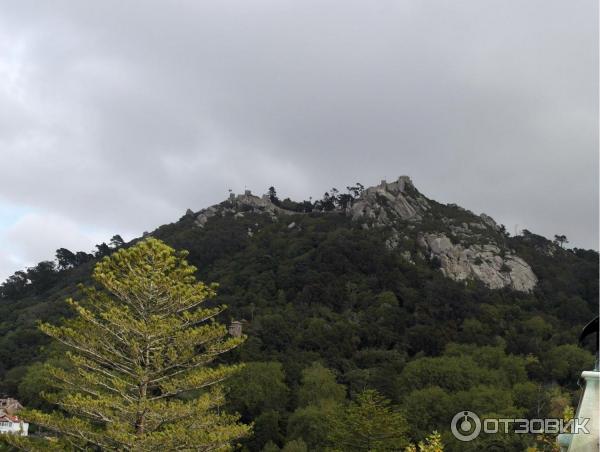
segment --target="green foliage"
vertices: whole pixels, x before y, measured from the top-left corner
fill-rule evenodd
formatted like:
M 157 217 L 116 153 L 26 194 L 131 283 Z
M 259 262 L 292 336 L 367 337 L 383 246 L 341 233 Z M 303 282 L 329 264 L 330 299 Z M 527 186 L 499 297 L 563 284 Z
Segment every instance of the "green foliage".
M 407 426 L 405 418 L 391 406 L 389 401 L 373 390 L 367 390 L 362 393 L 343 410 L 339 416 L 333 418 L 329 439 L 335 450 L 350 451 L 395 451 L 401 449 L 407 445 Z
M 68 367 L 47 364 L 47 372 L 61 392 L 45 394 L 49 402 L 56 404 L 61 410 L 50 413 L 29 409 L 22 412 L 23 418 L 53 433 L 46 438 L 29 438 L 3 434 L 2 439 L 19 448 L 42 450 L 100 449 L 105 450 L 135 450 L 225 448 L 232 442 L 248 433 L 250 427 L 238 423 L 235 416 L 220 413 L 215 409 L 225 402 L 217 384 L 239 370 L 237 366 L 209 366 L 216 357 L 240 344 L 243 339 L 227 338 L 225 328 L 213 320 L 224 308 L 205 306 L 206 301 L 214 295 L 214 288 L 195 281 L 195 268 L 186 262 L 185 253 L 177 252 L 156 239 L 147 239 L 130 248 L 121 250 L 97 264 L 93 273 L 94 280 L 103 290 L 92 287 L 82 288 L 86 297 L 83 302 L 69 301 L 77 315 L 60 326 L 44 323 L 40 329 L 67 348 Z M 36 391 L 37 382 L 31 377 L 23 382 L 25 390 Z M 199 391 L 197 397 L 182 399 L 194 391 Z
M 442 427 L 448 423 L 449 415 L 454 415 L 455 404 L 450 393 L 446 391 L 438 386 L 429 386 L 424 388 L 411 391 L 407 394 L 402 404 L 403 410 L 408 416 L 411 438 L 422 438 L 434 429 Z
M 444 448 L 441 436 L 438 432 L 434 431 L 434 432 L 430 434 L 422 441 L 417 444 L 410 444 L 405 450 L 405 452 L 443 452 Z
M 332 425 L 330 420 L 336 416 L 341 409 L 341 405 L 345 400 L 346 391 L 344 386 L 337 383 L 334 372 L 315 361 L 310 367 L 305 368 L 302 372 L 301 384 L 298 390 L 298 407 L 289 418 L 287 428 L 287 438 L 293 440 L 304 441 L 311 451 L 321 451 L 327 442 L 327 438 Z
M 290 392 L 285 382 L 285 376 L 281 362 L 251 362 L 246 364 L 242 370 L 231 378 L 227 384 L 231 401 L 230 408 L 234 411 L 240 412 L 245 418 L 250 419 L 267 410 L 272 410 L 284 412 Z
M 288 421 L 287 428 L 287 437 L 290 439 L 302 439 L 312 451 L 321 451 L 327 443 L 327 439 L 330 433 L 332 426 L 331 420 L 338 415 L 342 407 L 331 399 L 327 399 L 319 403 L 297 408 L 291 415 Z
M 400 377 L 400 384 L 403 389 L 420 389 L 429 386 L 434 386 L 438 385 L 442 388 L 449 391 L 458 391 L 467 389 L 476 384 L 486 382 L 501 385 L 504 383 L 502 376 L 492 371 L 488 368 L 480 366 L 472 357 L 464 356 L 459 357 L 449 356 L 444 356 L 440 357 L 432 357 L 420 358 L 408 363 Z
M 590 353 L 573 344 L 565 344 L 550 350 L 545 357 L 544 361 L 549 375 L 560 383 L 565 384 L 572 383 L 576 381 L 582 370 L 592 370 L 594 366 L 594 356 Z
M 346 391 L 344 386 L 337 383 L 334 373 L 317 362 L 316 362 L 302 372 L 302 379 L 300 388 L 298 392 L 298 406 L 303 407 L 313 404 L 317 404 L 329 400 L 335 402 L 340 402 L 345 399 Z
M 568 240 L 566 236 L 567 235 L 556 235 L 554 236 L 554 240 L 553 242 L 562 248 L 564 248 L 564 245 L 570 242 Z
M 54 367 L 64 367 L 68 364 L 66 360 L 61 361 L 53 359 L 45 363 L 35 363 L 27 368 L 27 372 L 20 381 L 18 388 L 19 399 L 22 404 L 29 408 L 41 408 L 47 411 L 53 407 L 46 401 L 43 394 L 46 393 L 56 392 L 56 388 L 53 384 L 53 379 L 51 375 L 50 367 L 46 365 L 50 364 Z
M 400 384 L 405 392 L 402 404 L 403 411 L 411 415 L 407 417 L 412 438 L 422 439 L 433 430 L 442 431 L 447 430 L 449 420 L 458 412 L 467 407 L 478 414 L 499 413 L 507 417 L 519 416 L 532 409 L 538 398 L 537 387 L 528 385 L 525 359 L 514 355 L 507 355 L 502 347 L 480 347 L 462 344 L 449 344 L 442 356 L 420 358 L 408 363 L 399 378 Z M 527 396 L 526 402 L 518 398 Z
M 253 450 L 260 450 L 262 446 L 266 447 L 270 443 L 281 443 L 283 440 L 283 436 L 281 433 L 281 428 L 282 418 L 280 412 L 273 410 L 265 410 L 254 418 L 253 434 L 246 442 L 246 446 Z
M 283 447 L 282 452 L 308 452 L 308 448 L 306 444 L 300 439 L 298 440 L 294 440 L 289 442 L 285 444 L 284 449 Z
M 444 277 L 434 264 L 419 256 L 418 233 L 430 231 L 450 232 L 450 226 L 482 221 L 477 215 L 456 206 L 435 203 L 420 224 L 398 222 L 394 227 L 400 238 L 396 250 L 385 246 L 391 231 L 385 228 L 364 229 L 341 213 L 340 207 L 354 201 L 331 189 L 326 199 L 298 204 L 288 199 L 277 201 L 294 212 L 273 222 L 270 216 L 244 211 L 244 218 L 228 213 L 211 218 L 202 229 L 195 226 L 193 215 L 187 215 L 150 233 L 177 249 L 189 249 L 188 261 L 198 268 L 195 276 L 204 281 L 219 281 L 219 295 L 207 305 L 228 304 L 227 314 L 217 316 L 221 322 L 245 319 L 244 331 L 250 338 L 240 347 L 218 358 L 218 363 L 248 362 L 243 378 L 235 376 L 229 385 L 227 412 L 241 411 L 243 421 L 259 427 L 254 439 L 243 440 L 243 451 L 257 451 L 271 446 L 282 448 L 286 441 L 302 439 L 310 451 L 325 447 L 323 400 L 302 390 L 303 373 L 317 361 L 336 377 L 328 382 L 345 386 L 344 393 L 353 398 L 366 389 L 374 389 L 398 405 L 411 423 L 413 411 L 428 420 L 422 427 L 410 423 L 410 441 L 416 444 L 436 429 L 441 433 L 447 450 L 460 450 L 464 445 L 449 439 L 448 422 L 463 403 L 476 405 L 487 411 L 546 413 L 561 400 L 576 401 L 578 373 L 589 367 L 588 356 L 575 346 L 580 329 L 597 311 L 598 289 L 598 253 L 592 250 L 564 249 L 541 236 L 524 231 L 522 236 L 511 237 L 492 228 L 482 230 L 472 243 L 497 242 L 501 248 L 514 251 L 531 265 L 540 282 L 532 293 L 525 294 L 508 290 L 490 290 L 475 282 L 454 282 Z M 47 264 L 15 274 L 0 289 L 0 389 L 35 405 L 37 391 L 51 392 L 39 364 L 24 372 L 25 367 L 49 358 L 48 339 L 36 327 L 36 319 L 54 324 L 73 315 L 64 299 L 74 296 L 77 283 L 87 283 L 96 257 L 79 251 L 55 268 Z M 111 253 L 132 245 L 116 243 L 110 242 Z M 406 250 L 413 256 L 414 265 L 401 256 Z M 361 187 L 347 188 L 355 199 Z M 559 388 L 561 396 L 552 395 L 553 388 Z
M 270 442 L 267 442 L 261 451 L 264 452 L 279 452 L 281 449 L 272 441 L 268 441 Z

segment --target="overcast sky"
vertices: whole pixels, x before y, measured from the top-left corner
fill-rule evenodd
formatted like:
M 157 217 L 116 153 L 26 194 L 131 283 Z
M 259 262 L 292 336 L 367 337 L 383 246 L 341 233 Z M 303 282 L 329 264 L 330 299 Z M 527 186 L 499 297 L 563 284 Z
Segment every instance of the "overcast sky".
M 598 0 L 425 0 L 121 1 L 14 1 L 0 3 L 0 280 L 21 268 L 52 257 L 58 247 L 88 251 L 117 232 L 127 239 L 179 218 L 188 207 L 197 210 L 225 199 L 229 188 L 238 193 L 247 187 L 260 194 L 273 184 L 281 195 L 299 199 L 318 196 L 333 185 L 340 188 L 358 181 L 369 186 L 407 174 L 425 195 L 442 202 L 454 202 L 478 213 L 485 211 L 512 231 L 524 228 L 550 237 L 557 232 L 566 234 L 574 247 L 598 248 Z

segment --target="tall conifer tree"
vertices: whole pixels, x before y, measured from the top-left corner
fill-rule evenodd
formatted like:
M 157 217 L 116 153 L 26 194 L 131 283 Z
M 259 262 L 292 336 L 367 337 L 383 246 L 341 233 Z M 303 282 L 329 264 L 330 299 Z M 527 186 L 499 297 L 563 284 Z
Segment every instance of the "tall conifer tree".
M 328 449 L 332 452 L 370 452 L 401 451 L 408 445 L 406 440 L 408 427 L 405 418 L 393 408 L 389 400 L 380 395 L 377 391 L 368 389 L 359 394 L 338 416 L 333 416 L 331 420 L 331 427 L 329 438 L 333 447 Z
M 21 417 L 50 432 L 47 439 L 4 435 L 2 439 L 20 448 L 28 450 L 88 450 L 163 451 L 188 450 L 200 451 L 227 450 L 233 442 L 249 433 L 249 426 L 238 423 L 237 417 L 220 412 L 219 408 L 224 401 L 218 384 L 237 371 L 239 366 L 210 364 L 221 354 L 239 345 L 244 339 L 229 337 L 225 328 L 214 319 L 225 308 L 206 306 L 205 302 L 215 295 L 215 287 L 195 281 L 195 268 L 185 261 L 186 252 L 178 252 L 156 239 L 148 238 L 127 249 L 121 249 L 97 264 L 92 276 L 98 287 L 84 287 L 84 301 L 67 300 L 77 315 L 60 326 L 43 324 L 40 329 L 66 347 L 68 364 L 65 368 L 53 367 L 49 370 L 61 392 L 45 396 L 61 409 L 50 414 L 28 409 L 20 413 Z

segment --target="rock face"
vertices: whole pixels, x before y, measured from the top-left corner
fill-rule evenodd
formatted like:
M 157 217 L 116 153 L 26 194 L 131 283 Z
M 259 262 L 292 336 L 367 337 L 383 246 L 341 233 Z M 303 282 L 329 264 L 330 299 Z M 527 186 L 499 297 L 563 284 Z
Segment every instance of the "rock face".
M 194 222 L 199 227 L 203 229 L 209 219 L 217 214 L 217 209 L 214 205 L 210 207 L 202 210 L 198 213 Z
M 489 227 L 498 230 L 499 228 L 495 221 L 489 216 L 484 213 L 483 213 L 481 214 L 480 215 L 481 221 Z
M 383 180 L 379 186 L 367 188 L 348 210 L 353 220 L 367 220 L 371 222 L 372 226 L 382 226 L 387 225 L 392 221 L 398 219 L 412 221 L 419 221 L 423 215 L 430 207 L 427 199 L 417 192 L 408 176 L 402 176 L 396 181 L 390 184 Z
M 417 242 L 429 257 L 439 259 L 441 271 L 449 278 L 460 281 L 472 278 L 482 281 L 488 288 L 495 289 L 509 287 L 518 291 L 529 292 L 536 286 L 537 279 L 530 266 L 521 258 L 510 252 L 502 253 L 498 243 L 488 237 L 500 234 L 501 229 L 492 218 L 485 214 L 478 216 L 456 205 L 448 205 L 458 215 L 436 216 L 440 230 L 446 229 L 456 240 L 455 244 L 444 232 L 417 233 L 418 237 Z M 391 231 L 386 243 L 388 249 L 393 250 L 399 246 L 401 229 L 418 231 L 426 218 L 431 221 L 434 217 L 431 213 L 435 206 L 415 188 L 408 176 L 401 176 L 397 181 L 390 183 L 382 181 L 380 185 L 366 189 L 347 212 L 353 220 L 362 222 L 364 227 L 388 227 Z M 409 261 L 410 254 L 405 249 L 401 254 Z
M 459 281 L 471 278 L 475 278 L 482 281 L 485 285 L 492 289 L 497 289 L 505 287 L 509 287 L 519 291 L 528 292 L 532 290 L 537 283 L 537 278 L 528 264 L 521 258 L 507 251 L 502 257 L 500 248 L 494 244 L 464 246 L 460 244 L 453 244 L 449 238 L 443 234 L 424 234 L 419 236 L 419 244 L 430 253 L 430 257 L 439 259 L 442 271 L 446 276 Z

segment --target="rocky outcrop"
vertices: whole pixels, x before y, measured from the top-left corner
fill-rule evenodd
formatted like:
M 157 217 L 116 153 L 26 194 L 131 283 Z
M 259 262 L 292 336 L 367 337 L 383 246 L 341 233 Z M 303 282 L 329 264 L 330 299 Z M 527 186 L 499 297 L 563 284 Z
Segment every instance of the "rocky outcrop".
M 259 213 L 266 213 L 274 217 L 278 213 L 290 213 L 272 203 L 268 195 L 264 195 L 260 197 L 253 195 L 250 190 L 246 190 L 245 193 L 236 196 L 231 193 L 229 200 L 230 208 L 236 211 L 240 211 L 244 212 L 249 211 Z
M 346 214 L 350 215 L 353 220 L 362 220 L 364 225 L 368 222 L 368 226 L 385 226 L 398 219 L 402 220 L 419 221 L 430 206 L 426 198 L 416 190 L 408 176 L 401 176 L 397 181 L 390 183 L 382 181 L 380 185 L 368 188 L 346 208 Z M 275 221 L 280 213 L 285 215 L 301 213 L 282 208 L 272 202 L 268 195 L 259 197 L 246 190 L 244 194 L 236 195 L 232 193 L 226 202 L 202 210 L 196 214 L 195 224 L 199 227 L 203 228 L 209 219 L 216 215 L 224 215 L 231 212 L 236 217 L 243 216 L 243 212 L 266 213 Z M 332 212 L 344 212 L 341 207 L 337 206 Z M 186 215 L 190 215 L 189 209 Z
M 537 278 L 528 264 L 521 258 L 510 252 L 501 253 L 500 247 L 492 244 L 464 246 L 460 244 L 454 244 L 445 234 L 421 234 L 418 239 L 419 245 L 429 252 L 429 257 L 439 260 L 441 270 L 446 276 L 458 281 L 474 278 L 483 282 L 488 288 L 495 289 L 509 287 L 517 291 L 530 292 L 537 283 Z
M 482 213 L 481 215 L 480 213 L 480 218 L 483 223 L 489 227 L 493 229 L 498 230 L 500 229 L 496 222 L 489 216 L 484 213 Z
M 397 220 L 419 221 L 423 215 L 430 207 L 426 198 L 418 193 L 408 176 L 401 176 L 397 181 L 390 183 L 382 181 L 380 185 L 367 188 L 353 204 L 349 209 L 349 213 L 353 220 L 366 220 L 373 226 L 382 226 L 389 225 L 392 221 Z
M 218 212 L 217 208 L 214 206 L 212 206 L 202 210 L 197 214 L 194 223 L 199 227 L 203 229 L 209 219 L 217 214 Z
M 428 216 L 429 225 L 426 230 L 431 230 L 431 219 L 436 217 L 441 230 L 446 230 L 458 242 L 454 244 L 444 232 L 418 233 L 418 243 L 429 256 L 439 260 L 441 270 L 446 276 L 455 280 L 478 279 L 491 289 L 507 287 L 520 291 L 529 292 L 536 286 L 537 279 L 530 266 L 521 258 L 511 252 L 502 252 L 495 237 L 501 229 L 492 218 L 485 214 L 477 215 L 456 205 L 448 204 L 449 212 L 435 216 L 429 215 L 436 204 L 431 202 L 417 191 L 408 176 L 401 176 L 397 181 L 389 183 L 382 181 L 380 185 L 366 189 L 348 210 L 353 220 L 362 222 L 364 227 L 389 227 L 391 231 L 386 242 L 387 249 L 396 249 L 401 241 L 399 232 L 403 227 L 405 231 L 418 230 L 425 224 L 424 219 Z
M 236 195 L 232 193 L 227 201 L 218 205 L 212 206 L 202 210 L 196 214 L 195 222 L 196 226 L 203 228 L 211 217 L 218 215 L 224 215 L 231 214 L 236 218 L 243 218 L 245 213 L 261 213 L 268 214 L 275 222 L 277 219 L 277 214 L 288 214 L 292 213 L 273 204 L 267 194 L 260 197 L 254 195 L 247 189 L 244 194 Z
M 439 260 L 441 271 L 448 277 L 459 281 L 472 278 L 480 280 L 491 289 L 509 287 L 515 290 L 529 292 L 536 286 L 537 279 L 530 266 L 513 252 L 502 252 L 499 245 L 502 241 L 503 231 L 492 218 L 485 214 L 477 215 L 454 204 L 442 205 L 429 200 L 417 190 L 408 176 L 402 176 L 390 184 L 384 180 L 379 185 L 367 188 L 347 204 L 337 203 L 333 209 L 321 210 L 323 214 L 337 214 L 344 213 L 360 224 L 363 229 L 384 228 L 388 233 L 384 245 L 390 250 L 397 250 L 409 262 L 414 262 L 413 258 L 422 259 L 421 251 L 402 249 L 416 238 L 421 250 L 431 258 Z M 281 215 L 301 214 L 295 211 L 287 210 L 273 203 L 268 195 L 255 196 L 247 189 L 244 194 L 236 195 L 232 193 L 227 201 L 203 210 L 195 214 L 188 210 L 185 214 L 194 217 L 197 226 L 203 229 L 211 217 L 231 215 L 236 219 L 242 218 L 248 213 L 258 213 L 268 215 L 272 221 L 278 221 Z M 289 230 L 299 228 L 295 221 L 287 225 Z M 254 232 L 250 229 L 247 235 L 252 236 Z

